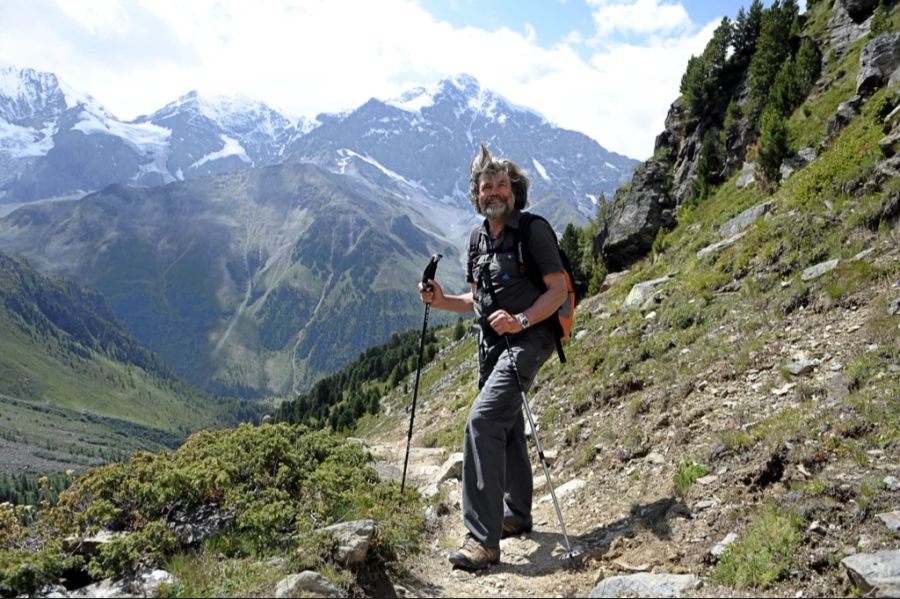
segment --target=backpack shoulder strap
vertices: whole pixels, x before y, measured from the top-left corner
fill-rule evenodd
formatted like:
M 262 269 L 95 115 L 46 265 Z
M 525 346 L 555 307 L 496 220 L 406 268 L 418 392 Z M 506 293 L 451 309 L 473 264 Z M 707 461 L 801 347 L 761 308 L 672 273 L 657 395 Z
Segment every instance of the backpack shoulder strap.
M 520 271 L 524 272 L 533 285 L 543 292 L 547 288 L 540 273 L 534 264 L 529 247 L 532 223 L 536 220 L 540 220 L 550 225 L 549 221 L 542 216 L 528 212 L 522 211 L 520 215 L 518 234 L 516 244 Z M 557 315 L 553 314 L 548 319 L 554 329 L 557 353 L 561 363 L 566 363 L 566 358 L 562 344 L 563 330 Z M 563 260 L 564 268 L 568 271 L 570 266 L 560 249 L 560 254 Z

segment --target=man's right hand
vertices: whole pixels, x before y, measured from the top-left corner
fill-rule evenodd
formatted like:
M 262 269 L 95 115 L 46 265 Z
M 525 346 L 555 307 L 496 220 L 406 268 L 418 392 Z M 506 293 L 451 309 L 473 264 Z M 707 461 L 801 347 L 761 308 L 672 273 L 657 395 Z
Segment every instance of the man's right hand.
M 444 296 L 441 286 L 434 280 L 429 280 L 427 289 L 421 282 L 418 285 L 420 297 L 422 302 L 436 307 L 443 302 Z

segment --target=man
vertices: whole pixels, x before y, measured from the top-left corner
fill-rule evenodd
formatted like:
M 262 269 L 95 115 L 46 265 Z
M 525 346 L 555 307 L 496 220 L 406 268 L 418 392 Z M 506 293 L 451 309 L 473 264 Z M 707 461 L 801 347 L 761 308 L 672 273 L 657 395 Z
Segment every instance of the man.
M 421 300 L 437 308 L 462 313 L 474 311 L 482 327 L 479 337 L 479 394 L 471 410 L 465 430 L 463 468 L 463 517 L 468 533 L 462 546 L 447 556 L 456 567 L 473 570 L 485 568 L 500 561 L 500 538 L 531 531 L 533 480 L 524 429 L 522 399 L 511 360 L 515 359 L 523 389 L 528 389 L 540 367 L 556 347 L 555 334 L 549 320 L 567 297 L 566 281 L 554 230 L 542 219 L 529 219 L 528 252 L 547 289 L 536 288 L 521 269 L 516 249 L 523 209 L 527 204 L 528 178 L 519 166 L 507 159 L 495 159 L 483 143 L 479 155 L 473 160 L 470 173 L 470 198 L 477 212 L 486 218 L 472 235 L 466 272 L 472 290 L 461 295 L 446 295 L 436 280 L 420 291 Z M 512 353 L 510 357 L 504 335 L 508 336 Z

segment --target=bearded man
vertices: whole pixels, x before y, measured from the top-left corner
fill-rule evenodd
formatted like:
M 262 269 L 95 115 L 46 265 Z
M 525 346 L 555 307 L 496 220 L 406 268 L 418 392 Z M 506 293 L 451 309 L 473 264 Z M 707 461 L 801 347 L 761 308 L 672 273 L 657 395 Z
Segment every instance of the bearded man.
M 522 211 L 527 205 L 528 179 L 524 171 L 511 160 L 494 158 L 483 143 L 479 153 L 470 165 L 470 201 L 484 220 L 470 236 L 466 278 L 472 290 L 460 295 L 446 294 L 434 279 L 419 289 L 422 301 L 436 308 L 459 313 L 475 312 L 481 326 L 478 347 L 480 392 L 471 409 L 465 429 L 462 486 L 463 494 L 463 521 L 468 532 L 462 546 L 447 557 L 454 566 L 475 571 L 500 562 L 500 539 L 532 531 L 533 474 L 527 448 L 522 410 L 522 396 L 557 344 L 551 319 L 567 297 L 567 287 L 556 235 L 546 220 Z M 524 270 L 518 240 L 526 238 L 525 249 L 544 283 L 543 290 L 530 281 Z M 521 391 L 516 380 L 516 365 L 522 386 Z M 503 336 L 509 337 L 509 351 Z

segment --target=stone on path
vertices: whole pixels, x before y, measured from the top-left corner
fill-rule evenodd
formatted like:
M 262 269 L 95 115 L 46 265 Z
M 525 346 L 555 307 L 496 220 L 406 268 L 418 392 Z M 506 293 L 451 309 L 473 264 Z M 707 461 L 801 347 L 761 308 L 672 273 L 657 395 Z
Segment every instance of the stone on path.
M 681 597 L 683 593 L 696 589 L 701 586 L 701 581 L 697 576 L 688 574 L 683 575 L 665 574 L 640 573 L 631 575 L 610 577 L 605 579 L 595 586 L 588 597 L 594 598 L 633 597 Z
M 558 500 L 567 495 L 582 488 L 586 485 L 586 481 L 579 479 L 574 479 L 554 489 Z M 551 496 L 549 493 L 538 500 L 538 503 L 547 503 L 553 501 Z

